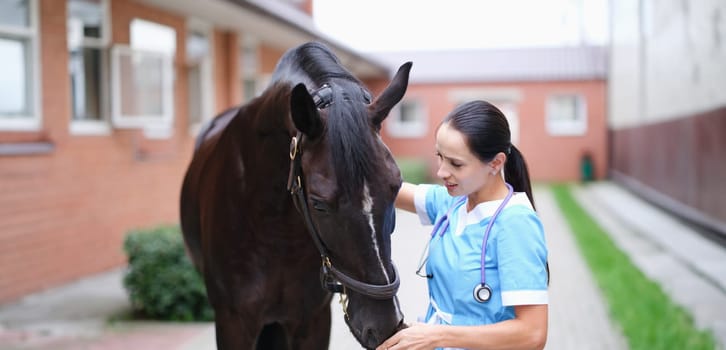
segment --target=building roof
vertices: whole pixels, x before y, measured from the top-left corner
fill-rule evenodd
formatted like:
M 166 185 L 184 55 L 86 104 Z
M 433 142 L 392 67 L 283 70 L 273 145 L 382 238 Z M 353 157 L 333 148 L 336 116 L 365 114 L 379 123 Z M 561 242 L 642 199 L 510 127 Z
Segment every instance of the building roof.
M 359 78 L 389 78 L 391 74 L 390 67 L 375 57 L 361 53 L 333 39 L 316 29 L 313 21 L 307 14 L 288 4 L 276 1 L 258 0 L 138 0 L 151 5 L 156 6 L 178 14 L 207 21 L 221 28 L 247 33 L 272 46 L 282 49 L 287 49 L 309 41 L 319 41 L 329 46 L 338 56 L 344 66 Z
M 576 47 L 550 47 L 528 48 L 436 51 L 384 52 L 375 53 L 376 57 L 389 64 L 392 69 L 406 61 L 413 61 L 410 79 L 411 83 L 452 83 L 475 82 L 534 81 L 600 80 L 607 78 L 607 52 L 604 46 L 578 46 Z

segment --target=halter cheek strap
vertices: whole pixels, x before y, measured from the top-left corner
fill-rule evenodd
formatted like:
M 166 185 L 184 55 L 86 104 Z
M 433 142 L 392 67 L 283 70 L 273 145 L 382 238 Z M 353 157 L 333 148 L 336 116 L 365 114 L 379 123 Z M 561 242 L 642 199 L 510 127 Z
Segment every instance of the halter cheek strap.
M 303 135 L 298 132 L 291 142 L 290 151 L 291 162 L 287 188 L 291 193 L 294 204 L 303 217 L 307 228 L 321 256 L 322 262 L 320 279 L 324 289 L 334 293 L 345 293 L 345 287 L 372 298 L 381 300 L 393 298 L 399 289 L 400 281 L 398 272 L 393 264 L 395 279 L 391 283 L 383 285 L 375 285 L 363 282 L 351 277 L 334 267 L 330 258 L 329 250 L 324 243 L 318 230 L 313 221 L 307 201 L 306 193 L 303 186 L 302 155 L 301 142 Z

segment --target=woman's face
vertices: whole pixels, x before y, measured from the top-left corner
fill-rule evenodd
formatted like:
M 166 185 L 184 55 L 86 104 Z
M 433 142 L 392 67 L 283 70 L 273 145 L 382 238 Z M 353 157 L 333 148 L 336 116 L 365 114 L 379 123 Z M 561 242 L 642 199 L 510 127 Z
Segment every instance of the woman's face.
M 436 149 L 439 162 L 439 167 L 437 172 L 437 176 L 442 179 L 446 188 L 451 196 L 457 196 L 468 195 L 480 191 L 487 182 L 493 169 L 490 165 L 479 160 L 470 150 L 462 133 L 449 126 L 449 123 L 444 123 L 440 127 L 436 135 Z

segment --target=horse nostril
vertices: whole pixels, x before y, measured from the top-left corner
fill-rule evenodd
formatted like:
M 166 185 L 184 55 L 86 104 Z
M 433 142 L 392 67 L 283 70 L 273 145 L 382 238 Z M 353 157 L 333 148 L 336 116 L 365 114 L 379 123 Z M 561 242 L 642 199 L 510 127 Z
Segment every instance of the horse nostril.
M 364 344 L 379 344 L 385 339 L 379 339 L 376 335 L 376 331 L 372 328 L 365 328 L 363 334 Z

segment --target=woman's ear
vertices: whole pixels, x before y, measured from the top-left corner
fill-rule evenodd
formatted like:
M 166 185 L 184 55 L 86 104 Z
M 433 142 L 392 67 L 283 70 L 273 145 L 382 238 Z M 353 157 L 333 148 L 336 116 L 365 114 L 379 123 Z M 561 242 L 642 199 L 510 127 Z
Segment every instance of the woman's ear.
M 503 169 L 507 159 L 506 155 L 502 152 L 498 152 L 500 153 L 497 153 L 489 164 L 493 169 L 492 174 L 494 175 L 498 173 Z

